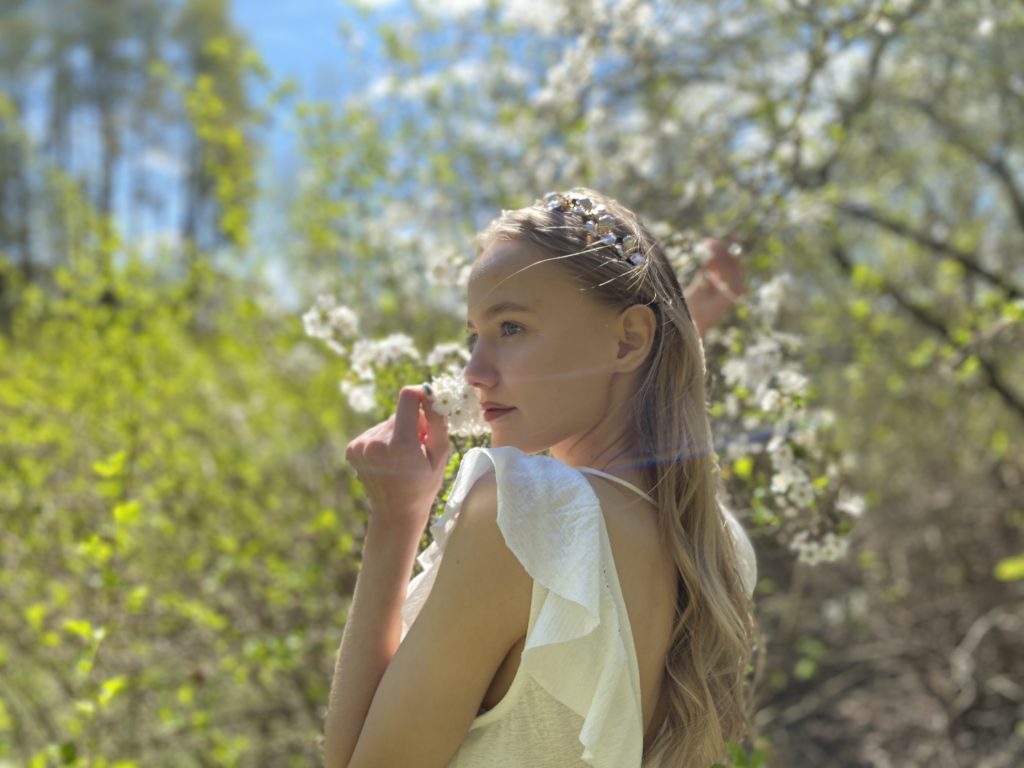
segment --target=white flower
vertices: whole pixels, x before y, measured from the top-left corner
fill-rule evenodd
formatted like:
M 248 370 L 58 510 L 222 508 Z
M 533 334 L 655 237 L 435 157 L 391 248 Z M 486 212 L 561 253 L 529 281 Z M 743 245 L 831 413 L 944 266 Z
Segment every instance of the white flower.
M 894 26 L 893 22 L 890 18 L 882 16 L 874 23 L 874 30 L 883 36 L 889 36 L 894 30 Z
M 739 415 L 740 407 L 739 398 L 734 394 L 730 392 L 725 396 L 725 406 L 727 415 L 731 418 L 735 418 Z
M 456 342 L 445 342 L 437 345 L 427 355 L 425 361 L 426 365 L 432 368 L 443 367 L 453 374 L 461 370 L 469 360 L 469 354 L 464 344 Z
M 467 262 L 458 270 L 455 282 L 455 287 L 461 289 L 465 289 L 468 285 L 469 278 L 473 268 L 473 262 Z
M 731 358 L 722 365 L 722 373 L 728 387 L 734 387 L 745 381 L 747 365 L 741 358 Z
M 430 251 L 430 255 L 426 259 L 426 277 L 429 284 L 446 287 L 454 287 L 458 281 L 459 272 L 462 267 L 459 255 L 443 248 Z
M 374 381 L 369 382 L 355 383 L 347 380 L 343 380 L 340 385 L 340 390 L 346 397 L 350 406 L 354 411 L 363 413 L 372 411 L 376 404 L 376 389 Z
M 790 542 L 789 548 L 798 552 L 798 559 L 802 562 L 813 565 L 823 562 L 834 562 L 846 556 L 849 544 L 848 539 L 838 537 L 832 532 L 827 533 L 820 542 L 808 540 L 808 531 L 799 531 Z
M 354 311 L 344 305 L 338 305 L 333 297 L 328 295 L 320 295 L 316 299 L 313 307 L 302 316 L 306 336 L 326 341 L 332 349 L 340 354 L 345 354 L 346 350 L 344 344 L 358 337 L 358 318 Z
M 771 483 L 771 491 L 776 494 L 781 494 L 785 493 L 791 483 L 791 478 L 787 472 L 778 472 L 773 475 Z
M 825 535 L 823 544 L 825 560 L 832 562 L 837 561 L 845 557 L 848 551 L 849 541 L 847 537 L 838 537 L 834 533 L 830 532 Z
M 712 248 L 706 240 L 702 240 L 694 246 L 692 251 L 693 255 L 698 261 L 701 264 L 705 264 L 712 258 L 713 254 Z
M 771 388 L 769 388 L 764 393 L 761 399 L 760 406 L 761 410 L 768 412 L 776 410 L 782 404 L 782 399 L 779 391 Z
M 742 432 L 727 444 L 725 448 L 726 456 L 731 459 L 749 455 L 757 449 L 752 443 L 747 432 Z
M 778 368 L 781 362 L 781 350 L 777 342 L 770 338 L 764 338 L 745 350 L 744 357 L 746 364 L 743 385 L 752 392 L 758 392 L 764 384 Z
M 862 495 L 849 493 L 846 489 L 841 489 L 836 505 L 836 509 L 857 518 L 863 514 L 865 507 L 865 501 Z
M 806 391 L 808 380 L 806 377 L 792 369 L 784 369 L 777 374 L 780 388 L 784 393 L 792 395 L 804 395 Z
M 827 429 L 834 425 L 835 421 L 835 415 L 832 410 L 825 408 L 820 408 L 815 411 L 814 420 L 819 429 Z
M 432 409 L 446 419 L 449 434 L 466 437 L 479 436 L 489 433 L 489 427 L 483 417 L 483 411 L 474 392 L 465 382 L 461 375 L 442 374 L 428 382 L 434 393 Z
M 793 483 L 789 490 L 789 496 L 798 507 L 807 508 L 813 502 L 814 496 L 814 492 L 812 484 L 806 479 L 806 475 L 798 481 Z
M 361 379 L 365 381 L 372 381 L 374 377 L 374 368 L 386 366 L 393 363 L 399 362 L 405 357 L 419 362 L 420 355 L 411 338 L 405 334 L 395 333 L 382 339 L 372 340 L 361 339 L 354 344 L 351 351 L 350 362 L 352 371 Z
M 805 483 L 809 485 L 810 481 L 804 469 L 797 464 L 793 455 L 792 449 L 789 445 L 785 445 L 772 454 L 772 461 L 775 472 L 772 478 L 771 489 L 773 493 L 781 495 L 791 488 Z M 804 497 L 802 490 L 800 498 Z
M 790 469 L 795 467 L 795 456 L 791 445 L 780 435 L 776 435 L 770 440 L 767 448 L 771 456 L 773 466 L 777 469 Z
M 840 624 L 844 621 L 846 613 L 845 607 L 841 601 L 836 599 L 827 599 L 822 602 L 821 612 L 822 616 L 826 623 L 832 626 Z
M 755 313 L 763 322 L 772 323 L 776 317 L 784 299 L 789 280 L 786 274 L 779 274 L 759 288 L 756 293 L 752 306 Z
M 976 33 L 979 37 L 986 38 L 991 37 L 995 30 L 996 24 L 994 20 L 990 17 L 983 17 L 979 22 L 976 29 Z

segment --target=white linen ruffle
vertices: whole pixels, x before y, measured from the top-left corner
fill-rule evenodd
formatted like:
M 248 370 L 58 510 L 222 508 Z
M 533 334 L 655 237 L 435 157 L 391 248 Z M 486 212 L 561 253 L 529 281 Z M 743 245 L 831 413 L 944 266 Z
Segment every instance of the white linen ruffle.
M 402 610 L 403 640 L 430 593 L 446 543 L 467 494 L 479 476 L 495 470 L 498 492 L 497 521 L 507 545 L 534 581 L 530 623 L 518 674 L 527 673 L 550 694 L 585 719 L 579 736 L 582 760 L 595 768 L 640 768 L 643 743 L 639 674 L 633 638 L 599 501 L 583 473 L 551 457 L 526 454 L 514 447 L 473 448 L 463 457 L 444 512 L 430 527 L 434 541 L 416 558 L 424 570 L 410 581 Z M 744 580 L 752 591 L 756 576 L 752 546 L 738 521 L 726 509 L 728 521 L 741 546 Z
M 417 559 L 425 570 L 410 582 L 403 610 L 403 638 L 418 614 L 436 577 L 436 567 L 466 495 L 478 477 L 494 469 L 499 491 L 497 521 L 507 544 L 535 582 L 534 598 L 541 602 L 531 607 L 532 623 L 525 642 L 519 673 L 527 673 L 553 697 L 584 718 L 580 738 L 583 760 L 596 768 L 623 768 L 640 765 L 642 750 L 642 724 L 638 671 L 627 617 L 621 617 L 610 583 L 614 567 L 599 503 L 583 474 L 548 456 L 528 456 L 515 447 L 473 448 L 463 458 L 444 513 L 430 526 L 434 540 Z

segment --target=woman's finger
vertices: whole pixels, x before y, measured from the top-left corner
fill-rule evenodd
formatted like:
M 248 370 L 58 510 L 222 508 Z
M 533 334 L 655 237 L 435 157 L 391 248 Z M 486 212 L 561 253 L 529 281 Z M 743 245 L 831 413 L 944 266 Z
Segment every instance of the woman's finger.
M 412 387 L 403 387 L 400 391 L 396 412 L 394 416 L 394 440 L 398 443 L 409 443 L 419 445 L 418 430 L 421 395 L 419 389 Z
M 433 400 L 432 396 L 424 394 L 424 411 L 422 432 L 426 435 L 423 443 L 432 466 L 436 468 L 438 464 L 446 462 L 450 448 L 448 435 L 447 424 L 444 417 L 435 411 L 432 406 Z

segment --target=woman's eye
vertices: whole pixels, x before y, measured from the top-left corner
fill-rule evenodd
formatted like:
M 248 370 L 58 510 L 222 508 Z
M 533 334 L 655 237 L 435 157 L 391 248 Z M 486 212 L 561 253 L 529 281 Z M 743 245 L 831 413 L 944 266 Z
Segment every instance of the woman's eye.
M 516 335 L 522 330 L 522 326 L 510 321 L 503 321 L 500 325 L 505 336 Z M 477 338 L 477 334 L 469 334 L 466 338 L 466 343 L 467 349 L 471 352 L 473 351 Z M 515 329 L 509 333 L 508 328 Z

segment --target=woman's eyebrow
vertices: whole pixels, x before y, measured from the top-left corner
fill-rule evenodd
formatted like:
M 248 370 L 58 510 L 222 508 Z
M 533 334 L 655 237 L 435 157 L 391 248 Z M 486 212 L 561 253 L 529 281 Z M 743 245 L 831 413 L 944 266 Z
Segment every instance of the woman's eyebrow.
M 504 312 L 515 311 L 529 313 L 536 313 L 535 309 L 525 305 L 510 301 L 503 301 L 493 305 L 484 312 L 485 319 L 489 319 L 498 314 Z M 471 321 L 467 320 L 467 327 L 472 325 Z

